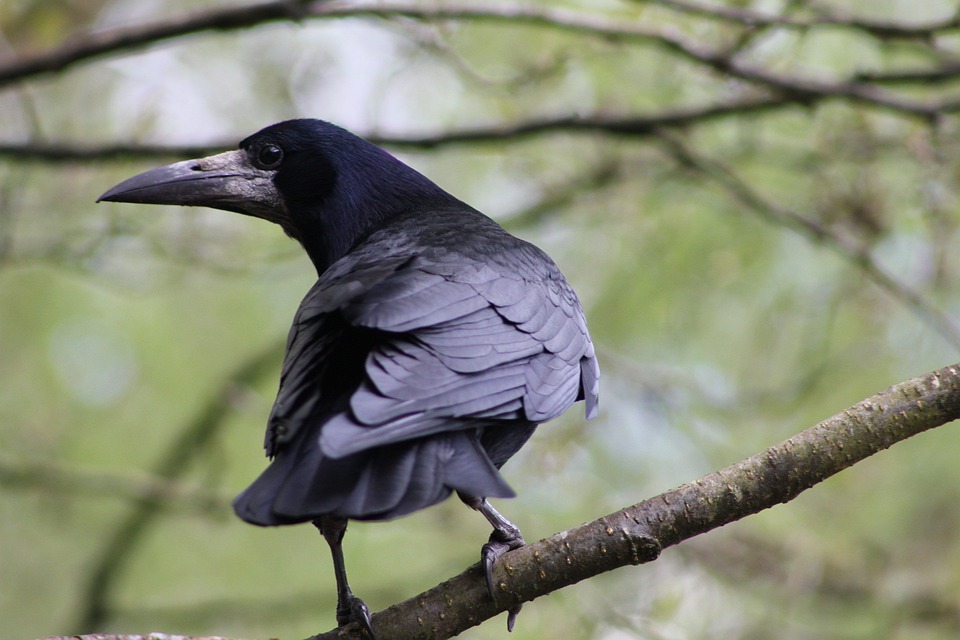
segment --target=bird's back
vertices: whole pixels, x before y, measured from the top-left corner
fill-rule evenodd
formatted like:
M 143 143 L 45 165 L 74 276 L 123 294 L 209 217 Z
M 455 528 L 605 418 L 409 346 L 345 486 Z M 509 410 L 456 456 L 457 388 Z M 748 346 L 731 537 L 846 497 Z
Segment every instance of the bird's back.
M 537 248 L 510 235 L 487 217 L 460 203 L 415 209 L 373 232 L 322 274 L 300 305 L 289 337 L 278 397 L 267 428 L 266 447 L 274 462 L 234 503 L 239 516 L 260 525 L 296 523 L 327 515 L 360 519 L 389 519 L 434 504 L 456 490 L 466 495 L 497 497 L 514 495 L 497 469 L 525 443 L 537 424 L 556 417 L 577 399 L 586 399 L 588 416 L 596 412 L 598 369 L 579 301 L 552 260 Z

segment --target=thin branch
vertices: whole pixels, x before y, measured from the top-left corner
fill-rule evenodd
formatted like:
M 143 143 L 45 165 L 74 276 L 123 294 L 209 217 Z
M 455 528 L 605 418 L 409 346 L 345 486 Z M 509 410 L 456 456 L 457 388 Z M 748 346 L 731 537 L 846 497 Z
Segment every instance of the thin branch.
M 842 98 L 930 120 L 946 112 L 960 109 L 960 104 L 916 100 L 896 94 L 875 86 L 853 81 L 825 81 L 779 74 L 732 59 L 725 54 L 666 30 L 656 30 L 615 17 L 598 16 L 556 7 L 543 7 L 470 3 L 430 6 L 398 2 L 373 4 L 283 0 L 247 7 L 215 10 L 140 26 L 114 29 L 89 36 L 60 48 L 0 66 L 0 87 L 31 77 L 62 70 L 76 63 L 109 54 L 138 49 L 163 40 L 206 31 L 246 28 L 267 22 L 288 19 L 367 17 L 460 21 L 475 20 L 504 22 L 545 27 L 610 40 L 646 42 L 664 47 L 690 61 L 718 72 L 783 92 L 796 100 L 806 101 L 821 98 Z
M 957 109 L 953 105 L 913 100 L 871 85 L 850 81 L 823 81 L 811 78 L 807 79 L 776 73 L 732 59 L 722 51 L 715 50 L 667 30 L 651 29 L 643 25 L 631 24 L 620 18 L 591 15 L 559 8 L 538 8 L 506 5 L 468 4 L 427 7 L 415 4 L 393 3 L 380 3 L 372 6 L 331 4 L 307 9 L 311 16 L 341 17 L 370 15 L 386 18 L 397 16 L 426 20 L 469 20 L 505 21 L 517 24 L 530 24 L 609 39 L 647 42 L 662 46 L 697 64 L 706 66 L 719 73 L 726 74 L 784 92 L 799 100 L 830 97 L 848 99 L 910 115 L 931 119 L 948 109 Z
M 109 55 L 135 50 L 165 40 L 209 31 L 242 29 L 274 21 L 301 19 L 304 5 L 318 4 L 318 0 L 275 0 L 259 4 L 192 12 L 158 21 L 126 27 L 120 27 L 76 37 L 59 48 L 17 59 L 13 59 L 0 64 L 0 87 L 30 78 L 62 71 L 78 63 Z
M 190 423 L 183 429 L 154 466 L 151 476 L 171 482 L 181 476 L 190 468 L 190 463 L 205 447 L 222 427 L 235 401 L 237 389 L 249 386 L 265 372 L 277 365 L 277 354 L 282 345 L 273 342 L 244 361 L 225 381 L 221 387 Z M 88 582 L 81 590 L 82 608 L 74 628 L 95 631 L 108 619 L 110 590 L 160 511 L 157 503 L 145 502 L 137 505 L 107 538 L 99 557 L 94 563 Z
M 858 240 L 841 235 L 812 218 L 772 202 L 756 191 L 727 166 L 696 151 L 677 137 L 663 131 L 661 138 L 677 160 L 713 179 L 733 196 L 769 221 L 788 228 L 830 249 L 859 269 L 874 282 L 914 312 L 955 348 L 960 349 L 960 325 L 919 291 L 900 280 L 883 268 L 869 252 L 869 247 Z
M 122 634 L 104 633 L 51 637 L 44 640 L 231 640 L 220 636 L 192 636 L 174 635 L 163 633 L 155 632 L 144 634 Z
M 188 487 L 175 482 L 142 474 L 112 474 L 97 470 L 84 469 L 43 460 L 24 460 L 5 454 L 0 454 L 0 485 L 8 489 L 41 490 L 61 495 L 75 494 L 85 497 L 118 498 L 175 510 L 207 514 L 213 512 L 225 513 L 229 507 L 231 497 L 198 487 Z
M 627 172 L 623 162 L 618 159 L 608 158 L 600 161 L 588 170 L 560 184 L 546 186 L 542 188 L 545 196 L 532 204 L 507 216 L 502 222 L 507 229 L 515 232 L 519 228 L 536 225 L 580 199 L 604 189 L 624 179 Z
M 960 61 L 952 60 L 941 63 L 936 67 L 928 69 L 911 69 L 899 71 L 883 71 L 879 72 L 859 71 L 854 77 L 856 81 L 869 83 L 884 84 L 913 84 L 932 85 L 960 80 Z
M 775 25 L 751 24 L 742 24 L 739 33 L 734 33 L 732 44 L 726 45 L 724 53 L 729 59 L 744 54 L 757 42 L 768 38 L 771 34 L 776 33 L 779 27 Z M 805 6 L 809 0 L 788 0 L 780 9 L 780 17 L 785 19 L 800 6 Z M 636 0 L 642 2 L 648 0 Z
M 909 25 L 888 21 L 874 20 L 837 14 L 831 8 L 831 13 L 818 15 L 810 18 L 791 18 L 739 7 L 699 3 L 686 0 L 640 0 L 654 3 L 675 11 L 749 27 L 776 27 L 793 30 L 807 31 L 815 27 L 830 27 L 856 30 L 884 40 L 893 39 L 926 41 L 938 35 L 955 31 L 960 29 L 960 15 L 956 14 L 943 19 Z
M 771 111 L 798 104 L 794 97 L 773 94 L 748 96 L 729 101 L 692 107 L 680 107 L 657 114 L 642 116 L 612 116 L 600 114 L 589 116 L 535 117 L 519 122 L 470 127 L 433 134 L 404 136 L 372 133 L 359 135 L 376 144 L 399 149 L 429 149 L 458 144 L 478 144 L 519 140 L 539 135 L 558 133 L 601 133 L 641 137 L 651 135 L 659 129 L 688 127 L 731 116 Z M 232 139 L 201 146 L 147 145 L 136 144 L 126 145 L 82 146 L 36 143 L 0 143 L 0 156 L 23 161 L 54 162 L 126 162 L 132 160 L 149 160 L 198 157 L 236 148 L 237 141 L 250 132 L 245 132 Z
M 0 156 L 19 161 L 27 161 L 57 163 L 124 162 L 135 160 L 200 157 L 236 147 L 236 141 L 200 145 L 184 145 L 180 146 L 159 144 L 89 145 L 52 144 L 28 142 L 24 143 L 0 143 Z

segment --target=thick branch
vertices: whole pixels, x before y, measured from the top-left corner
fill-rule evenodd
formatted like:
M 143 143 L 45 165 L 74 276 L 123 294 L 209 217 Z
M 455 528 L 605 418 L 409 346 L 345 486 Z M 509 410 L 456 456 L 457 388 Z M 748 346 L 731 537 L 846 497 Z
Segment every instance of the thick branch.
M 433 639 L 451 637 L 511 607 L 612 569 L 653 561 L 662 549 L 787 501 L 821 481 L 901 440 L 960 418 L 960 363 L 900 384 L 863 401 L 781 443 L 733 465 L 645 501 L 504 555 L 494 575 L 500 588 L 496 604 L 488 598 L 478 565 L 434 588 L 374 615 L 373 622 L 381 639 L 400 638 Z M 355 625 L 347 630 L 335 630 L 311 638 L 321 640 L 364 638 Z
M 913 435 L 960 419 L 960 363 L 889 388 L 800 433 L 749 458 L 660 495 L 504 555 L 494 572 L 499 589 L 496 603 L 490 600 L 478 565 L 425 592 L 373 615 L 374 625 L 381 640 L 449 638 L 512 607 L 612 569 L 656 560 L 661 550 L 794 498 L 805 490 L 848 467 Z M 202 640 L 154 634 L 147 636 L 111 635 L 75 636 L 76 640 Z M 356 625 L 314 636 L 309 640 L 360 639 L 365 637 Z

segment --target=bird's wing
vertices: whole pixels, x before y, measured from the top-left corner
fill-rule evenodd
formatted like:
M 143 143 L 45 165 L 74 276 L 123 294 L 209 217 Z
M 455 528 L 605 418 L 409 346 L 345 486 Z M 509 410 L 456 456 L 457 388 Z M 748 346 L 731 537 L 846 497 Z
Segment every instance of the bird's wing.
M 352 266 L 338 264 L 316 282 L 301 302 L 288 335 L 277 398 L 269 417 L 264 446 L 268 456 L 275 457 L 280 446 L 291 441 L 304 426 L 313 423 L 334 411 L 337 404 L 345 402 L 341 396 L 357 387 L 362 376 L 346 369 L 348 364 L 361 364 L 367 356 L 368 348 L 360 342 L 338 312 L 352 300 L 394 274 L 410 256 L 398 256 L 366 261 Z
M 344 408 L 325 421 L 320 433 L 321 450 L 330 457 L 341 457 L 371 448 L 500 419 L 542 422 L 556 417 L 578 398 L 586 398 L 588 417 L 596 411 L 597 368 L 584 317 L 576 297 L 551 260 L 531 245 L 521 244 L 512 259 L 500 263 L 468 259 L 459 253 L 438 251 L 364 265 L 362 257 L 319 281 L 313 304 L 305 301 L 298 316 L 299 325 L 307 324 L 314 315 L 328 316 L 335 310 L 349 325 L 377 331 L 380 338 L 367 354 L 364 377 Z M 300 333 L 291 340 L 291 352 L 297 352 L 298 342 L 311 337 Z M 299 362 L 288 369 L 310 368 L 307 362 Z

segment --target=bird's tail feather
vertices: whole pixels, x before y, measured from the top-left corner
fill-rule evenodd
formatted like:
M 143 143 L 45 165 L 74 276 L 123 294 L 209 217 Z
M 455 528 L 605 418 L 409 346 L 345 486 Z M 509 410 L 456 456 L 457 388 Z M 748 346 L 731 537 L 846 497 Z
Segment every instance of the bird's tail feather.
M 490 460 L 480 443 L 475 430 L 449 432 L 362 452 L 334 460 L 323 455 L 316 436 L 306 434 L 287 444 L 260 477 L 233 502 L 237 516 L 251 523 L 266 526 L 290 524 L 312 520 L 322 515 L 332 515 L 356 519 L 383 520 L 399 517 L 441 501 L 455 490 L 466 495 L 489 497 L 514 497 L 514 493 Z

